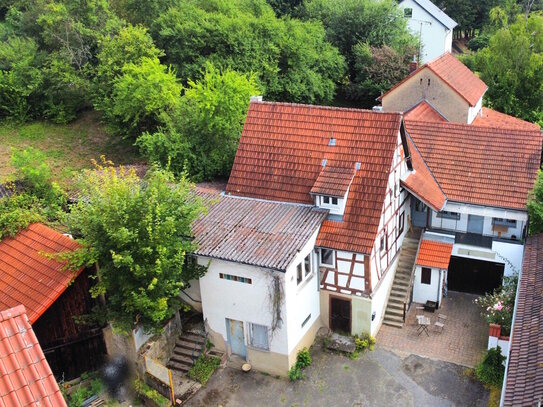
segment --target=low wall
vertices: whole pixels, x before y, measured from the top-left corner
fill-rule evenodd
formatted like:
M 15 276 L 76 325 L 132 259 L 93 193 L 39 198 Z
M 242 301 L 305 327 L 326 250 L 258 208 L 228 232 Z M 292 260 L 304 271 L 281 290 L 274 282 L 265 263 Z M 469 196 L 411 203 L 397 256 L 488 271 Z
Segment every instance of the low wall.
M 505 364 L 509 355 L 510 337 L 501 336 L 501 326 L 497 324 L 492 324 L 492 322 L 489 326 L 489 332 L 488 349 L 500 347 L 501 349 L 501 354 L 506 357 Z

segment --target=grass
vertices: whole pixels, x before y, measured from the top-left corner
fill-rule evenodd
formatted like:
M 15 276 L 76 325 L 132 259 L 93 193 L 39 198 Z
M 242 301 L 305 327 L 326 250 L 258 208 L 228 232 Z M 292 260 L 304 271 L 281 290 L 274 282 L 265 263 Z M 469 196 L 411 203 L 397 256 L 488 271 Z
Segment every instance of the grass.
M 199 382 L 205 386 L 205 385 L 215 370 L 219 367 L 220 363 L 220 358 L 204 355 L 200 355 L 199 357 L 187 374 L 190 378 Z
M 107 134 L 105 127 L 99 122 L 99 116 L 96 112 L 88 111 L 71 124 L 61 125 L 41 121 L 23 124 L 7 123 L 0 123 L 0 183 L 13 177 L 14 169 L 10 161 L 12 148 L 24 149 L 30 146 L 40 150 L 44 153 L 57 181 L 63 184 L 70 179 L 74 171 L 92 167 L 91 159 L 98 159 L 100 155 L 104 154 L 116 164 L 133 164 L 143 161 L 138 156 L 136 148 L 132 145 L 132 141 L 124 140 Z

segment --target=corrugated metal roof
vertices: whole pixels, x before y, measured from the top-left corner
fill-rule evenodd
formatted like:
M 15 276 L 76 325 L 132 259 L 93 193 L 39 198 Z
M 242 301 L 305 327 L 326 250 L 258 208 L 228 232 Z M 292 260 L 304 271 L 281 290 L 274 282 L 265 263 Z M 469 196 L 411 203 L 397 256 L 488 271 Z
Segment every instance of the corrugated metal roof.
M 328 211 L 305 205 L 228 196 L 213 192 L 208 189 L 196 188 L 197 194 L 203 198 L 209 206 L 208 213 L 194 223 L 193 232 L 199 246 L 194 254 L 272 269 L 285 271 L 296 255 L 318 229 L 327 215 Z

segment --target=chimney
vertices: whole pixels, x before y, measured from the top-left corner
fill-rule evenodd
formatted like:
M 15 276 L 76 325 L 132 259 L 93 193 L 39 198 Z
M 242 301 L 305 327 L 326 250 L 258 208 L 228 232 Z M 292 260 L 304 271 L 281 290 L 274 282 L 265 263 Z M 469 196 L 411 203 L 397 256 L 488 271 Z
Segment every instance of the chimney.
M 409 64 L 409 72 L 410 74 L 417 70 L 418 66 L 418 63 L 416 59 L 416 56 L 414 56 L 412 61 Z
M 251 96 L 250 99 L 251 104 L 253 102 L 262 102 L 263 100 L 263 96 Z

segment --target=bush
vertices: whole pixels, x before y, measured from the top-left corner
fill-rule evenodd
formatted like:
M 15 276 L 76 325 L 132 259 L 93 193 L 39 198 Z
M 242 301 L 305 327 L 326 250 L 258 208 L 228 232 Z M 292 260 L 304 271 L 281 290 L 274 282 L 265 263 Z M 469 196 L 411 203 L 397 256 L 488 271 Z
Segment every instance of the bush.
M 135 389 L 139 395 L 152 401 L 158 406 L 165 407 L 170 405 L 170 400 L 169 400 L 158 392 L 157 390 L 152 388 L 142 381 L 137 378 L 134 383 Z
M 205 386 L 205 385 L 215 370 L 219 367 L 220 363 L 220 358 L 204 355 L 200 355 L 196 362 L 189 371 L 188 375 L 190 378 L 199 382 Z
M 288 374 L 290 381 L 295 381 L 303 379 L 305 376 L 302 372 L 301 368 L 296 364 L 289 370 Z
M 512 275 L 514 276 L 504 278 L 503 286 L 497 289 L 492 293 L 488 293 L 484 296 L 478 298 L 474 300 L 475 304 L 482 308 L 482 316 L 490 323 L 498 324 L 502 327 L 501 334 L 506 336 L 510 334 L 518 280 L 518 275 Z
M 374 346 L 376 342 L 375 338 L 370 335 L 366 333 L 364 333 L 359 336 L 360 335 L 355 335 L 355 339 L 356 351 L 358 352 L 362 352 L 369 349 L 370 351 L 374 351 Z
M 485 384 L 502 387 L 505 369 L 503 362 L 505 361 L 506 357 L 501 354 L 501 349 L 499 346 L 496 348 L 492 348 L 488 350 L 483 360 L 476 368 L 476 375 L 479 380 Z
M 309 351 L 307 348 L 303 348 L 302 350 L 298 352 L 296 366 L 297 366 L 301 369 L 311 365 L 312 361 Z

